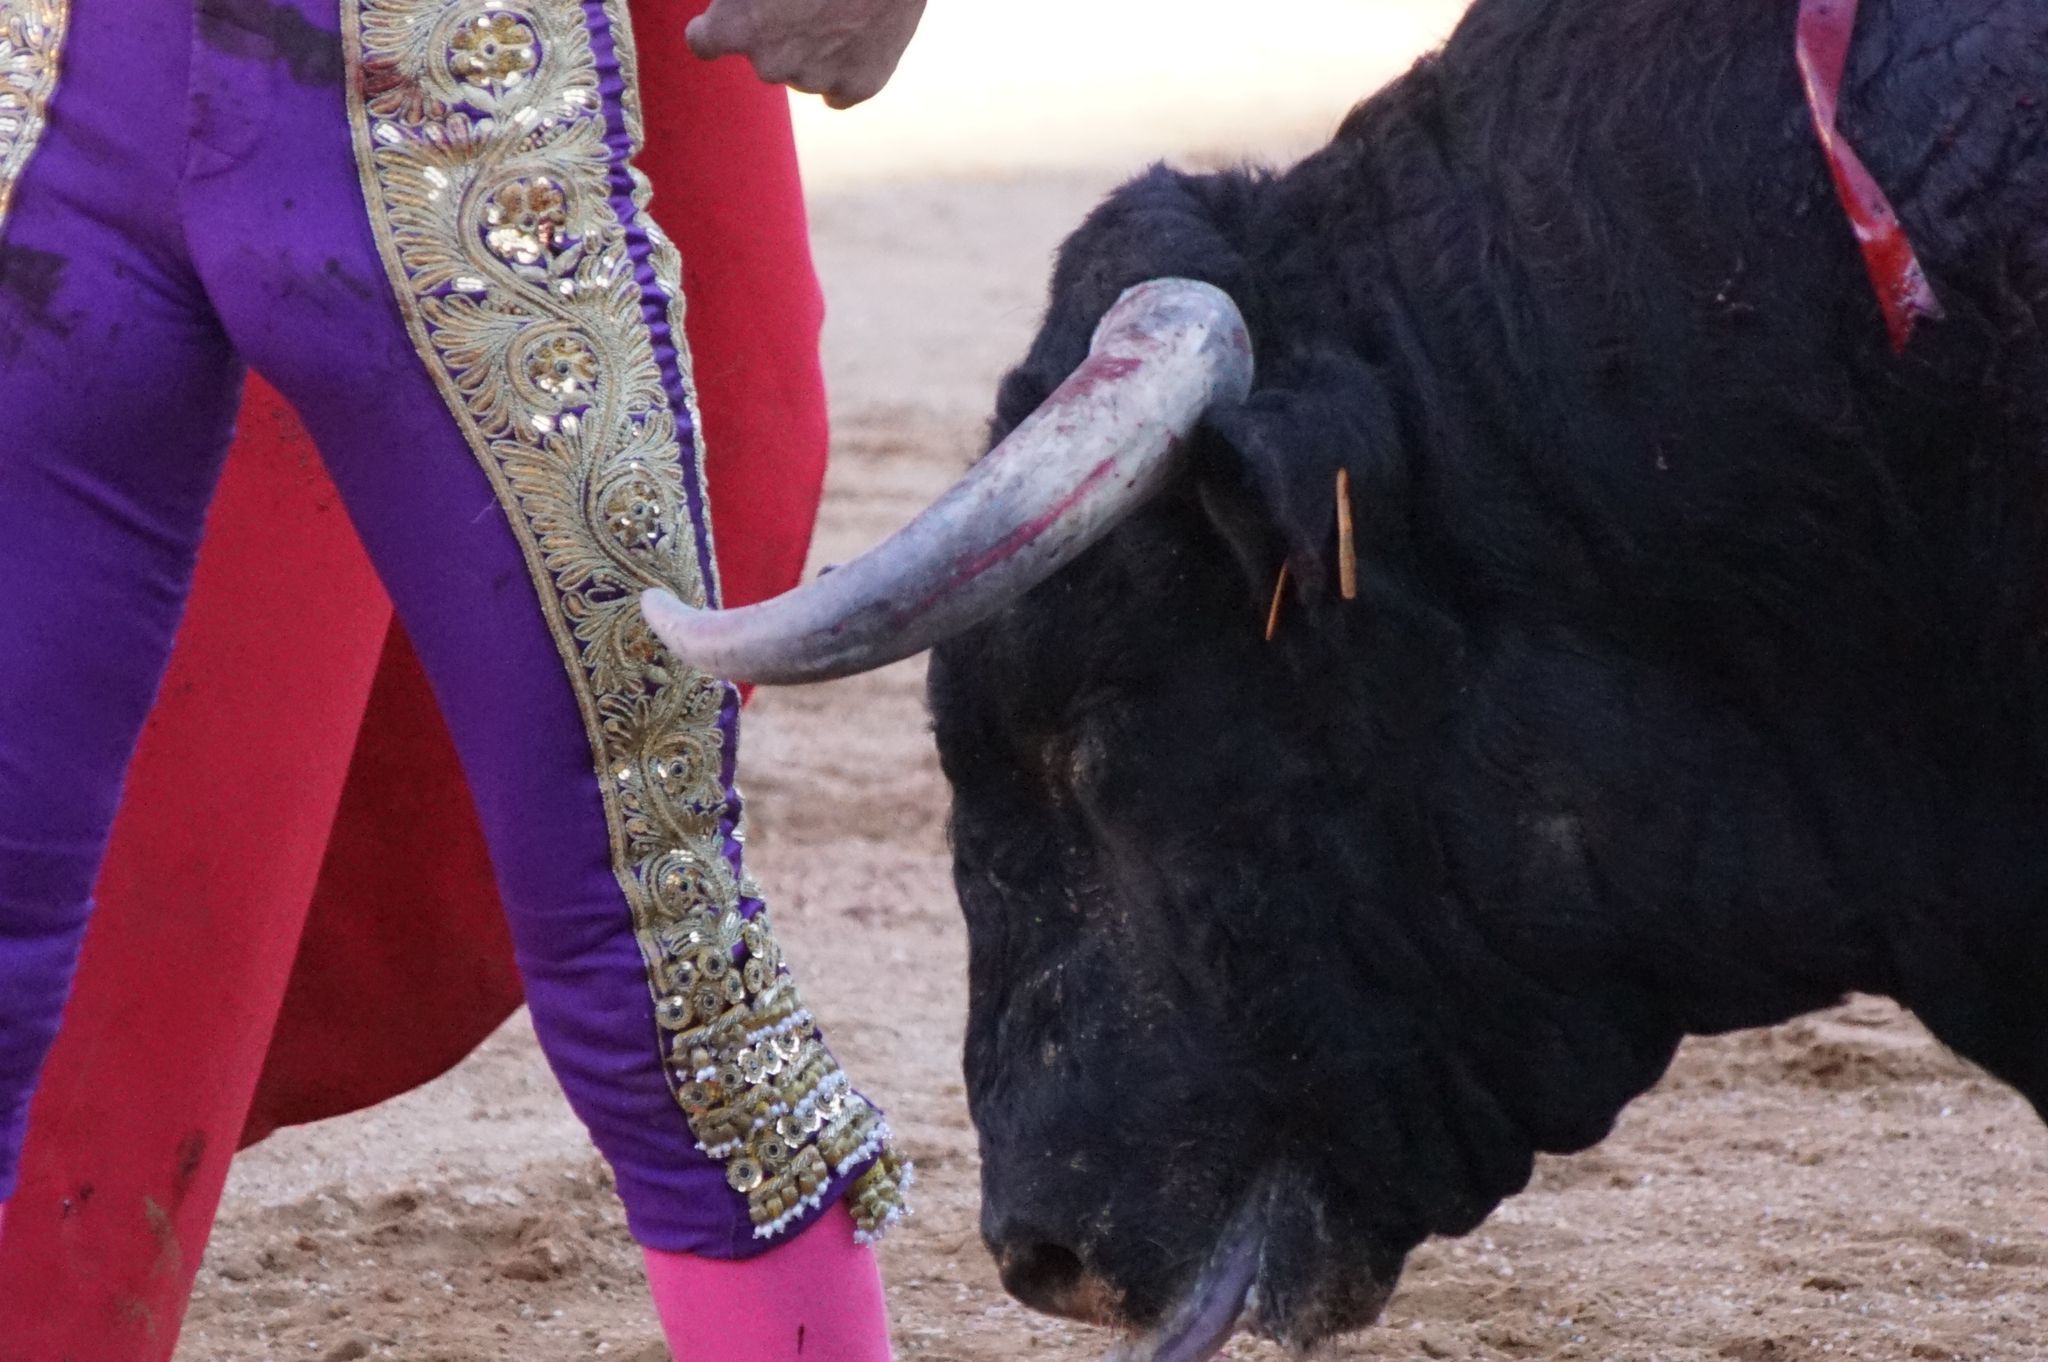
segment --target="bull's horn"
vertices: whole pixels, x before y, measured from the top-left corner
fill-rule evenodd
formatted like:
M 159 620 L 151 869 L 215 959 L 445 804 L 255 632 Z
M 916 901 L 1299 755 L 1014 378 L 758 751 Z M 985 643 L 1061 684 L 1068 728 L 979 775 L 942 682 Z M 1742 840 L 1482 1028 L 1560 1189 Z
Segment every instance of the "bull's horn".
M 1034 412 L 935 503 L 883 543 L 832 572 L 767 602 L 724 611 L 694 609 L 662 589 L 644 592 L 641 605 L 653 630 L 680 659 L 715 676 L 769 684 L 816 682 L 863 672 L 909 656 L 987 617 L 1070 562 L 1173 477 L 1184 438 L 1213 404 L 1244 400 L 1252 379 L 1251 349 L 1243 319 L 1229 297 L 1214 286 L 1183 279 L 1158 279 L 1133 287 L 1108 311 L 1094 334 L 1089 358 Z

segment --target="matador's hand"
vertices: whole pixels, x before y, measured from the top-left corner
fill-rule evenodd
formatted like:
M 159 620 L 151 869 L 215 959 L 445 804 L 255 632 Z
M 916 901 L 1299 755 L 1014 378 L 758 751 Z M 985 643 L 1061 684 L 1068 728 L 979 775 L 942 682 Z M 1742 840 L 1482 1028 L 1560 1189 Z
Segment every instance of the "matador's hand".
M 685 36 L 695 54 L 706 59 L 732 54 L 747 56 L 762 79 L 820 95 L 834 108 L 846 108 L 874 96 L 892 75 L 921 18 L 926 0 L 714 0 L 708 10 L 689 23 Z

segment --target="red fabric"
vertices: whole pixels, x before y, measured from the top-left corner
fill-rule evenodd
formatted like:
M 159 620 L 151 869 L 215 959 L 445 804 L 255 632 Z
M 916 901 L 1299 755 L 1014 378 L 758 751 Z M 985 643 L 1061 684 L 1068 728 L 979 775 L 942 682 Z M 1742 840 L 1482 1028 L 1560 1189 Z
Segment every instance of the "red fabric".
M 382 1101 L 449 1068 L 518 1006 L 519 989 L 474 813 L 420 671 L 297 423 L 274 393 L 252 383 L 163 695 L 133 764 L 72 1002 L 32 1114 L 23 1178 L 0 1243 L 0 1362 L 167 1362 L 235 1146 L 278 1128 Z M 807 551 L 825 467 L 825 402 L 816 346 L 823 308 L 811 263 L 785 96 L 733 60 L 708 66 L 686 55 L 682 27 L 705 4 L 637 2 L 655 215 L 686 255 L 687 334 L 694 351 L 727 602 L 752 601 L 793 585 Z
M 1852 41 L 1859 0 L 1802 0 L 1798 19 L 1796 57 L 1812 114 L 1839 196 L 1857 236 L 1895 351 L 1903 350 L 1920 318 L 1938 319 L 1943 313 L 1908 237 L 1884 193 L 1838 128 L 1839 93 Z
M 392 626 L 383 640 L 375 680 L 311 903 L 311 911 L 240 1138 L 247 1145 L 279 1128 L 356 1110 L 430 1080 L 456 1064 L 519 1005 L 522 995 L 484 841 L 453 748 L 425 678 L 402 630 Z
M 784 91 L 762 84 L 740 57 L 704 64 L 688 53 L 684 25 L 708 6 L 708 0 L 687 0 L 636 26 L 641 71 L 689 73 L 644 98 L 648 150 L 639 160 L 656 186 L 652 211 L 682 249 L 687 319 L 702 412 L 724 604 L 746 604 L 777 594 L 796 584 L 808 551 L 825 473 L 827 414 L 818 344 L 825 308 L 815 275 Z
M 226 473 L 167 680 L 128 775 L 124 804 L 101 876 L 77 988 L 33 1108 L 23 1173 L 0 1248 L 0 1358 L 8 1362 L 141 1362 L 168 1357 L 269 1036 L 348 767 L 390 610 L 316 460 L 291 427 L 259 423 Z

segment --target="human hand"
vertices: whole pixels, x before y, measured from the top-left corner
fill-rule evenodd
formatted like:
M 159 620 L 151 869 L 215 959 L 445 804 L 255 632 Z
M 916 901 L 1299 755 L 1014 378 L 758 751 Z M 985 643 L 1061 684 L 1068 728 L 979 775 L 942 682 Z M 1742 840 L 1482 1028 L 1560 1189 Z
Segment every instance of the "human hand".
M 893 73 L 921 18 L 926 0 L 714 0 L 708 9 L 688 24 L 685 36 L 695 55 L 706 60 L 727 55 L 745 55 L 763 80 L 822 96 L 832 108 L 848 108 L 878 93 Z

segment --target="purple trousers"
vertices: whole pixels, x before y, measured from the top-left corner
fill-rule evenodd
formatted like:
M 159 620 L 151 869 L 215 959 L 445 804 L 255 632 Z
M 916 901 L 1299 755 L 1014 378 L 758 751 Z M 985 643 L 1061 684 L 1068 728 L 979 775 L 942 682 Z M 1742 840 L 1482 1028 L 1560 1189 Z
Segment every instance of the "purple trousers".
M 122 777 L 167 659 L 247 366 L 290 399 L 312 433 L 433 684 L 477 801 L 543 1049 L 616 1176 L 635 1236 L 650 1248 L 731 1258 L 758 1252 L 850 1189 L 857 1222 L 872 1232 L 896 1211 L 901 1176 L 879 1115 L 848 1087 L 791 984 L 740 858 L 732 688 L 674 665 L 637 618 L 637 590 L 661 582 L 705 600 L 716 594 L 671 250 L 645 213 L 624 5 L 588 0 L 211 0 L 70 0 L 44 124 L 0 121 L 0 842 L 0 1201 L 12 1191 L 28 1101 L 69 987 Z M 44 0 L 0 0 L 0 22 L 21 15 Z

